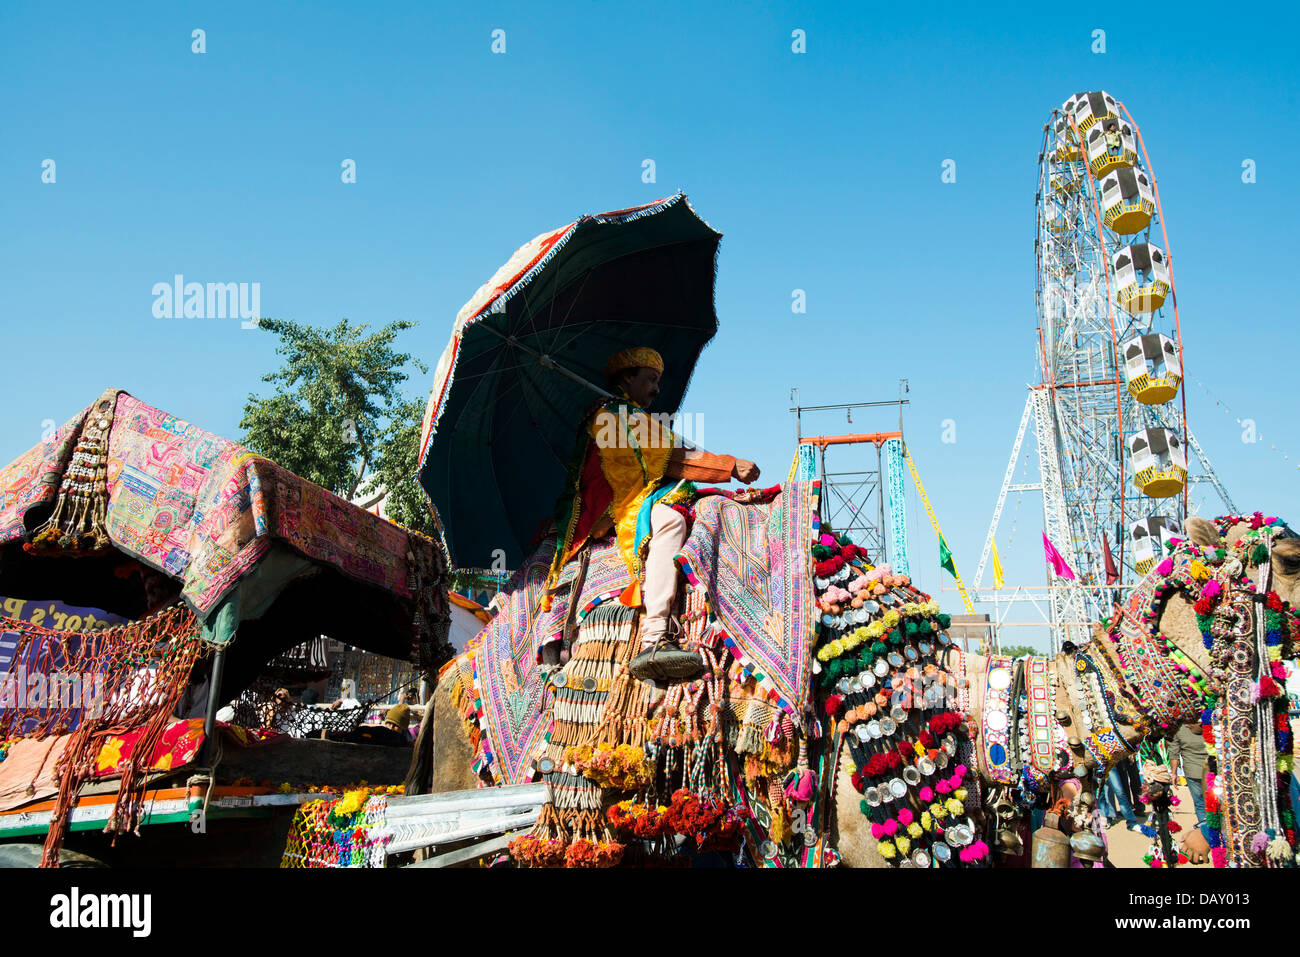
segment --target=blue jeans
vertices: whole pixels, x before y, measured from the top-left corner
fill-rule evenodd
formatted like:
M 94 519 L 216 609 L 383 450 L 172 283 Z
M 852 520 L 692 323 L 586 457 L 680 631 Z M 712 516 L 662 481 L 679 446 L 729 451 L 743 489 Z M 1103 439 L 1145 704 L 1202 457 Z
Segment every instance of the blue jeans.
M 1109 819 L 1114 819 L 1116 815 L 1115 811 L 1118 807 L 1118 812 L 1129 826 L 1134 827 L 1139 823 L 1129 798 L 1127 783 L 1120 768 L 1117 766 L 1111 769 L 1099 795 L 1099 809 Z
M 1206 819 L 1205 815 L 1204 788 L 1203 779 L 1193 779 L 1189 777 L 1186 782 L 1191 795 L 1196 815 L 1197 827 L 1202 829 Z

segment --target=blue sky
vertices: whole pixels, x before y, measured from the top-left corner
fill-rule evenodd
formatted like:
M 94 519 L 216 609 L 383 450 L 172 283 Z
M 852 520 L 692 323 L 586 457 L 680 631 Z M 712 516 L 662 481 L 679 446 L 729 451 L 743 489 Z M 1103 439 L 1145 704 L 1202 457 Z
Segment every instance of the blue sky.
M 704 356 L 684 408 L 705 415 L 705 445 L 757 460 L 770 478 L 783 477 L 792 451 L 791 387 L 809 404 L 889 399 L 910 379 L 905 432 L 960 568 L 972 576 L 1034 365 L 1034 197 L 1042 123 L 1073 92 L 1103 88 L 1123 100 L 1141 127 L 1160 186 L 1183 318 L 1189 421 L 1241 507 L 1295 515 L 1300 437 L 1286 388 L 1298 339 L 1289 283 L 1299 210 L 1293 11 L 1150 4 L 1092 10 L 933 7 L 775 4 L 712 12 L 696 4 L 355 5 L 142 3 L 113 8 L 89 4 L 0 7 L 0 238 L 6 414 L 0 422 L 0 459 L 15 456 L 39 440 L 44 419 L 63 421 L 110 384 L 222 434 L 235 436 L 245 397 L 275 364 L 272 338 L 229 319 L 155 319 L 151 288 L 180 272 L 193 281 L 260 282 L 263 314 L 312 322 L 418 320 L 404 345 L 433 366 L 459 307 L 523 240 L 580 216 L 686 190 L 699 213 L 723 233 L 717 291 L 720 333 Z M 1038 502 L 1025 499 L 1012 544 L 998 536 L 1009 580 L 1043 584 Z M 915 508 L 912 547 L 922 587 L 938 587 L 932 536 Z M 1263 441 L 1245 445 L 1235 417 L 1253 417 Z M 793 289 L 806 289 L 808 313 L 791 314 Z M 357 183 L 340 183 L 342 160 L 356 160 Z M 791 30 L 806 30 L 807 53 L 791 52 Z M 506 54 L 491 53 L 492 30 L 506 30 Z M 191 53 L 193 29 L 206 30 L 206 54 Z M 55 159 L 57 182 L 41 183 L 41 162 Z M 1257 183 L 1241 183 L 1241 162 L 1255 160 Z M 656 161 L 657 183 L 641 182 L 643 159 Z M 956 160 L 957 182 L 941 183 L 943 160 Z M 940 442 L 945 418 L 956 420 L 957 442 Z M 1091 53 L 1094 29 L 1106 30 L 1106 53 Z M 863 413 L 851 428 L 889 427 Z M 425 394 L 430 382 L 417 374 L 410 392 Z M 1228 417 L 1196 380 L 1234 410 Z

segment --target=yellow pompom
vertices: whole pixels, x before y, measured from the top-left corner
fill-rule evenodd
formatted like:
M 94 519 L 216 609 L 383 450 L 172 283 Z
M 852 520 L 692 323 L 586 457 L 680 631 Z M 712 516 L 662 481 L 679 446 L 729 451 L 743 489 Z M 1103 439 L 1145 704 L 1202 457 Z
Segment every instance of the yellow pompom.
M 953 793 L 955 799 L 960 802 L 965 802 L 968 793 L 966 788 L 956 788 Z
M 910 837 L 914 839 L 919 837 L 923 834 L 922 827 L 914 821 L 910 825 L 909 823 L 907 830 Z
M 923 811 L 920 818 L 922 827 L 927 831 L 933 829 L 933 819 L 929 811 Z
M 892 842 L 886 841 L 882 841 L 878 844 L 877 849 L 882 858 L 888 860 L 894 858 L 896 854 L 896 849 Z
M 947 811 L 941 803 L 937 802 L 929 806 L 929 812 L 935 820 L 940 821 L 944 820 L 947 815 Z
M 894 839 L 899 851 L 903 854 L 907 854 L 910 848 L 911 844 L 910 840 L 906 836 L 899 835 Z
M 1192 577 L 1198 581 L 1203 581 L 1209 578 L 1211 573 L 1208 568 L 1199 561 L 1194 560 L 1189 563 L 1189 571 Z
M 945 802 L 948 810 L 952 815 L 960 815 L 964 809 L 962 802 L 950 798 Z

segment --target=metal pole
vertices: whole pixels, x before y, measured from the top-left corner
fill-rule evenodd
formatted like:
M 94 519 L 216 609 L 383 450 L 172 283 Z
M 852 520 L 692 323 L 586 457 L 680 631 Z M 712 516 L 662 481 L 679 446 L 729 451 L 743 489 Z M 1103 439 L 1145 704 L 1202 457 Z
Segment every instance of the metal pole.
M 221 686 L 224 674 L 226 647 L 224 644 L 218 648 L 213 657 L 207 710 L 204 726 L 204 748 L 200 766 L 210 767 L 210 760 L 215 751 L 215 730 L 216 712 L 220 709 L 221 693 Z
M 878 465 L 876 474 L 877 482 L 878 516 L 879 516 L 878 525 L 880 541 L 880 564 L 888 560 L 886 545 L 885 510 L 885 497 L 882 452 L 882 447 L 881 443 L 876 443 Z

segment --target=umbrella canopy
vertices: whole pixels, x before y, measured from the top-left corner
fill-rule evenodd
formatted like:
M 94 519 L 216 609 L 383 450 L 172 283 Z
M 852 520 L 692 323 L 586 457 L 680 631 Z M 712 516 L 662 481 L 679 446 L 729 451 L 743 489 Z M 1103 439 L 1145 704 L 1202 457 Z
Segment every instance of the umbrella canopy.
M 439 362 L 423 425 L 418 476 L 440 519 L 456 566 L 489 568 L 503 556 L 509 567 L 517 567 L 543 520 L 552 514 L 581 421 L 598 394 L 574 377 L 603 386 L 603 368 L 611 354 L 633 345 L 654 347 L 666 360 L 655 412 L 673 413 L 678 409 L 701 351 L 718 328 L 713 295 L 717 248 L 721 235 L 696 215 L 684 193 L 651 204 L 590 216 L 542 234 L 520 248 L 459 312 L 450 341 Z

